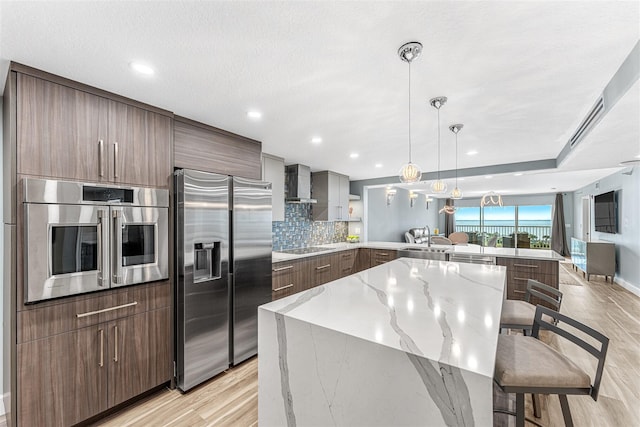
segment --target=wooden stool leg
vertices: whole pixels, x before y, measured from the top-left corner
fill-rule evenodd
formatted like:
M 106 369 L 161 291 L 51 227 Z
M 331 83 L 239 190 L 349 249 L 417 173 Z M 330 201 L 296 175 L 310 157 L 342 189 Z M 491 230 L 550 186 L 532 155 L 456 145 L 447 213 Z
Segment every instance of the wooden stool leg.
M 516 393 L 516 427 L 524 427 L 525 423 L 525 406 L 524 393 Z
M 558 395 L 560 402 L 565 424 L 566 427 L 573 427 L 573 424 L 569 406 L 567 396 L 565 395 Z

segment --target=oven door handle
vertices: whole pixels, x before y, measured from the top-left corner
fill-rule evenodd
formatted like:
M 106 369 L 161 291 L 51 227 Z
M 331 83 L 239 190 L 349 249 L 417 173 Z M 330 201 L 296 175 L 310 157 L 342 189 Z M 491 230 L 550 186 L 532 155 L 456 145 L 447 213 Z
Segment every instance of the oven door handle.
M 108 227 L 104 224 L 105 217 L 108 217 L 108 211 L 107 211 L 101 209 L 97 211 L 98 222 L 97 227 L 97 273 L 98 271 L 97 280 L 98 286 L 103 287 L 105 286 L 105 282 L 108 278 L 108 274 L 105 274 L 105 265 L 109 265 L 105 261 L 108 251 Z
M 118 209 L 113 209 L 112 212 L 113 219 L 112 246 L 113 250 L 112 265 L 112 282 L 114 285 L 118 285 L 122 284 L 122 214 L 122 210 Z

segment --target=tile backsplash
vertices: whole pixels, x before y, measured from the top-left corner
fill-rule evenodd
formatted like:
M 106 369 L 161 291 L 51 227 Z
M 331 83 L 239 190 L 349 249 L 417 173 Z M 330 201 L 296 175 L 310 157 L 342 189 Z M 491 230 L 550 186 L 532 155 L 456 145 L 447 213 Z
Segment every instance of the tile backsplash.
M 335 222 L 319 221 L 311 221 L 310 216 L 311 204 L 293 204 L 287 203 L 285 206 L 285 221 L 272 221 L 273 247 L 273 251 L 330 243 L 345 242 L 348 234 L 348 222 L 340 221 Z

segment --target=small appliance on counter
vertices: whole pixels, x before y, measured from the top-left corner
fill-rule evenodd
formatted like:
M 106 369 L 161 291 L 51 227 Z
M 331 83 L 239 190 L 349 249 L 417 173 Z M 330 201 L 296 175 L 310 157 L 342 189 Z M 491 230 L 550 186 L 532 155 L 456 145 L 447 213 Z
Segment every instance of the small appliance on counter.
M 176 254 L 175 270 L 176 288 L 176 349 L 177 385 L 180 390 L 186 391 L 256 354 L 257 350 L 257 307 L 271 301 L 272 243 L 272 222 L 271 183 L 192 170 L 179 170 L 174 173 L 175 234 Z

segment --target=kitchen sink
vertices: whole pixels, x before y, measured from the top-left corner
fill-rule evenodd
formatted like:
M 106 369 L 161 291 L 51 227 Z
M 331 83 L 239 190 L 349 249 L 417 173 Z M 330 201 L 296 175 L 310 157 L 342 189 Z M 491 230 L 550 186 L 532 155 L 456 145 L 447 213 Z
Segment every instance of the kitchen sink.
M 448 260 L 448 254 L 445 252 L 450 248 L 420 247 L 407 247 L 398 250 L 398 257 L 404 257 L 425 259 L 434 260 L 440 260 L 444 261 Z

